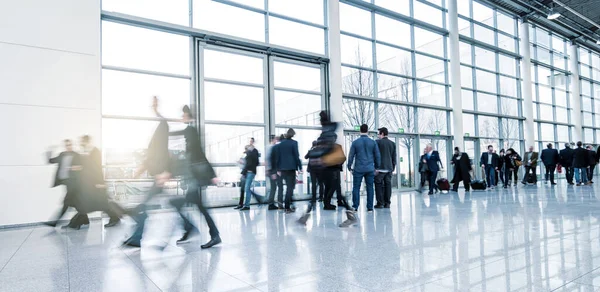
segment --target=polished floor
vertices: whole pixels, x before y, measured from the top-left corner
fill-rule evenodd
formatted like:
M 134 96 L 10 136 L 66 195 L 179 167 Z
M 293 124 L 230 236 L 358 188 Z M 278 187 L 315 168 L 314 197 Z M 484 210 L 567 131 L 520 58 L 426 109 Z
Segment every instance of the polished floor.
M 188 244 L 176 245 L 174 240 L 182 233 L 172 222 L 178 222 L 178 217 L 169 211 L 151 215 L 142 249 L 122 247 L 120 243 L 131 230 L 131 221 L 125 220 L 119 227 L 104 229 L 99 221 L 93 221 L 90 227 L 78 231 L 38 227 L 0 230 L 0 291 L 319 291 L 600 291 L 600 186 L 586 187 L 568 187 L 564 184 L 554 187 L 544 185 L 489 191 L 428 196 L 420 193 L 394 194 L 392 209 L 378 209 L 371 213 L 366 213 L 364 196 L 359 216 L 360 224 L 347 229 L 339 229 L 336 225 L 344 219 L 344 211 L 316 211 L 305 227 L 294 222 L 301 213 L 291 215 L 256 207 L 249 212 L 238 212 L 229 208 L 212 210 L 224 243 L 210 250 L 200 250 L 199 245 L 207 240 L 206 227 L 199 216 L 195 218 L 202 232 Z M 155 247 L 166 244 L 167 248 L 161 251 Z M 298 208 L 303 209 L 307 204 L 298 202 Z

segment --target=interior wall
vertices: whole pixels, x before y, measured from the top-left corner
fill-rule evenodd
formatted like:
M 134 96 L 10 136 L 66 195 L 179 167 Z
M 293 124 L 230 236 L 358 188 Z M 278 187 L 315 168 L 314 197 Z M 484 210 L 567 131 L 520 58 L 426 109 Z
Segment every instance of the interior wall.
M 62 150 L 62 140 L 66 138 L 76 139 L 83 134 L 91 135 L 96 145 L 100 145 L 101 119 L 100 12 L 100 0 L 21 0 L 17 1 L 0 1 L 0 132 L 2 136 L 0 147 L 0 226 L 22 224 L 46 221 L 57 212 L 65 193 L 64 187 L 50 188 L 57 165 L 48 165 L 45 153 L 49 146 L 57 145 L 56 154 Z

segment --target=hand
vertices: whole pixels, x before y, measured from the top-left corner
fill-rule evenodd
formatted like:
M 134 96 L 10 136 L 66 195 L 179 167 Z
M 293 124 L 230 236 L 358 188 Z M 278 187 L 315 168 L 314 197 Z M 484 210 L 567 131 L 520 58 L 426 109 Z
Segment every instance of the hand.
M 481 168 L 485 168 L 485 166 L 483 165 L 481 165 Z
M 277 175 L 276 174 L 272 174 L 271 177 L 274 181 L 275 180 L 277 179 Z
M 375 170 L 374 174 L 377 175 L 379 174 L 379 170 Z
M 214 177 L 211 181 L 213 185 L 216 185 L 220 183 L 220 179 L 215 177 L 215 179 Z
M 496 167 L 495 170 L 498 170 L 498 167 Z
M 281 176 L 281 171 L 277 171 L 277 175 L 280 176 Z

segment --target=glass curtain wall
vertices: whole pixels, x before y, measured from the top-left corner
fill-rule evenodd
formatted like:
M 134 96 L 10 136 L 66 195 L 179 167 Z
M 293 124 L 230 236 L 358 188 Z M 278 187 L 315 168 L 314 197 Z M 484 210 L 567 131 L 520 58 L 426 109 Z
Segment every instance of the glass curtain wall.
M 598 144 L 600 141 L 600 55 L 596 52 L 591 51 L 584 47 L 580 47 L 578 51 L 579 55 L 580 84 L 582 107 L 583 142 L 590 144 Z
M 446 72 L 448 67 L 447 52 L 447 38 L 444 32 L 446 12 L 439 3 L 420 1 L 378 1 L 371 1 L 378 8 L 370 10 L 365 7 L 341 1 L 340 5 L 343 99 L 344 128 L 347 134 L 346 147 L 357 137 L 358 127 L 362 124 L 367 124 L 372 132 L 381 127 L 387 127 L 392 137 L 399 137 L 397 146 L 405 152 L 399 160 L 399 167 L 402 171 L 400 183 L 402 187 L 412 187 L 416 168 L 415 151 L 418 145 L 414 135 L 429 135 L 428 142 L 440 141 L 435 137 L 444 138 L 451 134 L 449 124 L 449 114 L 451 107 L 449 100 L 449 80 Z M 392 10 L 394 14 L 380 12 L 379 7 Z M 445 144 L 437 143 L 441 151 L 446 152 Z M 399 177 L 394 173 L 394 183 Z M 352 179 L 348 176 L 347 183 Z
M 118 12 L 130 16 L 142 17 L 149 24 L 136 26 L 103 20 L 102 25 L 102 144 L 105 176 L 109 182 L 110 192 L 122 201 L 132 202 L 139 198 L 138 194 L 151 184 L 151 178 L 145 175 L 133 180 L 134 173 L 141 164 L 150 138 L 158 122 L 150 107 L 152 96 L 159 96 L 161 114 L 168 119 L 171 131 L 186 127 L 178 122 L 183 104 L 191 104 L 198 114 L 198 127 L 207 156 L 214 164 L 222 184 L 207 190 L 207 197 L 211 205 L 233 205 L 239 197 L 240 158 L 250 138 L 255 138 L 263 165 L 269 134 L 283 134 L 289 126 L 296 130 L 302 158 L 320 132 L 318 112 L 325 107 L 324 64 L 297 61 L 248 51 L 226 49 L 201 43 L 189 36 L 154 30 L 152 22 L 160 21 L 227 35 L 233 41 L 256 41 L 303 55 L 309 54 L 316 59 L 326 55 L 326 24 L 325 0 L 313 0 L 293 2 L 273 0 L 268 1 L 186 0 L 145 2 L 104 0 L 102 6 L 103 12 Z M 169 145 L 172 155 L 182 154 L 185 149 L 184 137 L 171 137 Z M 265 183 L 264 166 L 260 166 L 254 187 L 259 194 L 264 194 Z M 175 178 L 167 187 L 167 192 L 182 195 L 186 185 Z M 302 199 L 307 187 L 301 184 L 297 189 Z M 298 177 L 299 182 L 307 182 L 306 177 Z
M 479 163 L 479 157 L 483 151 L 487 151 L 487 146 L 492 145 L 498 152 L 502 149 L 513 148 L 520 153 L 522 136 L 522 113 L 521 80 L 519 62 L 517 22 L 515 18 L 495 9 L 475 1 L 458 1 L 461 67 L 461 74 L 463 109 L 463 120 L 465 136 L 476 143 L 469 144 L 474 155 L 474 162 Z M 481 176 L 478 170 L 475 175 Z

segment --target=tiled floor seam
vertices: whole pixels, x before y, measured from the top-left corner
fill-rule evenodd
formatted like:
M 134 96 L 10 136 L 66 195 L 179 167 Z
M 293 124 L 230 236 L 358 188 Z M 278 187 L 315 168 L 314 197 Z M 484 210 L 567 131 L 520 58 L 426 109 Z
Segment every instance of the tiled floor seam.
M 29 238 L 35 229 L 34 227 L 31 231 L 19 246 L 16 251 L 12 254 L 8 261 L 4 264 L 0 270 L 0 274 L 3 271 L 6 266 L 10 263 L 13 258 L 21 248 L 23 245 Z
M 141 268 L 130 258 L 128 254 L 123 251 L 123 248 L 119 247 L 114 247 L 124 254 L 131 263 L 155 286 L 158 290 L 163 291 L 150 277 L 146 274 L 142 268 Z

